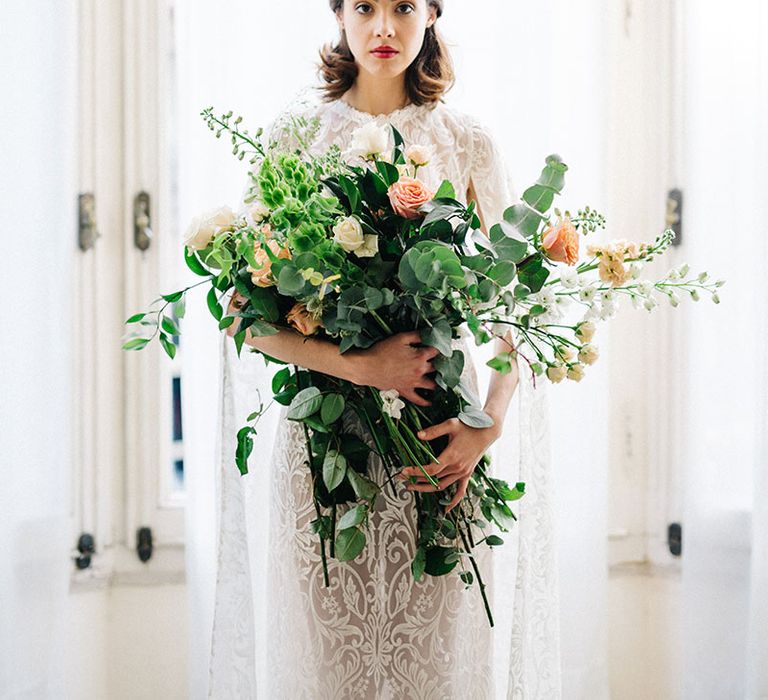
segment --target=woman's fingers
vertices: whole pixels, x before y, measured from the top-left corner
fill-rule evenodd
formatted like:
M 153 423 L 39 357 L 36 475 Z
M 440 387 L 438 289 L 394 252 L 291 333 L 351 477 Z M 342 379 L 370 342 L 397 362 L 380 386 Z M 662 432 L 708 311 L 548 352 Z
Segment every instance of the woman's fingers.
M 406 466 L 399 472 L 398 477 L 405 478 L 412 475 L 425 478 L 421 468 L 418 466 Z M 441 463 L 434 462 L 424 466 L 423 469 L 432 476 L 446 469 L 446 465 Z
M 438 486 L 436 487 L 426 481 L 424 477 L 414 484 L 407 484 L 405 489 L 426 492 L 443 491 L 455 482 L 465 478 L 465 472 L 451 472 L 447 474 L 436 477 L 438 481 Z
M 468 483 L 469 483 L 470 475 L 468 475 L 459 481 L 459 484 L 457 488 L 456 493 L 449 503 L 447 504 L 445 512 L 446 514 L 452 510 L 462 499 L 465 495 Z
M 457 419 L 452 418 L 438 424 L 425 428 L 418 432 L 417 436 L 421 439 L 426 441 L 435 439 L 440 436 L 449 434 L 453 432 L 457 423 Z

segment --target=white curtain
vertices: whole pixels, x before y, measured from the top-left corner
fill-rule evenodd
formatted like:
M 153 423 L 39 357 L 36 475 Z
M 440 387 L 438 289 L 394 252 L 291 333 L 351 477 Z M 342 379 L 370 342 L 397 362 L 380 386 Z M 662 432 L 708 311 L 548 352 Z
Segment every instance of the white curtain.
M 452 104 L 481 118 L 495 133 L 505 152 L 518 191 L 535 181 L 548 154 L 559 151 L 574 170 L 567 189 L 569 202 L 588 201 L 597 207 L 603 199 L 599 157 L 603 130 L 600 96 L 601 13 L 598 0 L 587 0 L 575 8 L 564 0 L 518 3 L 489 0 L 482 3 L 448 2 L 441 23 L 457 66 L 458 83 L 446 99 Z M 313 81 L 318 46 L 336 37 L 336 26 L 326 1 L 306 3 L 297 18 L 295 4 L 248 0 L 219 3 L 180 3 L 177 11 L 179 76 L 180 212 L 182 222 L 204 207 L 237 202 L 243 187 L 244 169 L 204 127 L 197 114 L 204 105 L 242 113 L 249 124 L 265 125 L 299 88 Z M 562 657 L 564 698 L 604 698 L 608 695 L 605 644 L 607 421 L 607 364 L 590 372 L 589 382 L 551 391 L 552 423 L 555 427 L 552 449 L 558 516 L 562 622 Z M 189 586 L 191 605 L 190 685 L 192 698 L 204 698 L 212 612 L 215 553 L 214 472 L 217 351 L 216 336 L 206 311 L 193 311 L 185 327 L 185 440 L 189 498 L 187 521 Z M 562 103 L 577 102 L 585 90 L 594 97 L 569 115 L 558 108 Z M 572 417 L 579 414 L 595 417 L 587 427 Z
M 726 8 L 713 3 L 689 2 L 686 9 L 685 65 L 686 81 L 685 186 L 686 196 L 685 234 L 693 263 L 708 265 L 727 280 L 721 306 L 713 309 L 708 302 L 687 313 L 688 369 L 685 396 L 689 409 L 685 440 L 688 447 L 684 471 L 683 560 L 684 690 L 686 699 L 768 698 L 768 455 L 766 448 L 768 376 L 766 365 L 768 283 L 765 270 L 768 210 L 768 57 L 765 40 L 768 29 L 768 10 L 762 0 L 740 0 Z
M 0 509 L 0 699 L 64 697 L 66 693 L 64 639 L 71 560 L 69 497 L 71 482 L 71 291 L 70 271 L 76 246 L 75 99 L 75 22 L 70 8 L 59 2 L 8 0 L 0 5 L 0 142 L 0 216 L 3 223 L 3 254 L 0 301 Z

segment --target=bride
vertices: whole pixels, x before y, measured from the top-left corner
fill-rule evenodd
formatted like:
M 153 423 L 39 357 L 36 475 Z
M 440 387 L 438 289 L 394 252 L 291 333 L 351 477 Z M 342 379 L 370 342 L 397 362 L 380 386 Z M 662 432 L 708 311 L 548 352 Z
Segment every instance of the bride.
M 523 365 L 508 375 L 485 371 L 484 360 L 466 332 L 453 342 L 467 356 L 464 378 L 477 393 L 486 387 L 484 409 L 496 422 L 492 428 L 474 429 L 454 419 L 429 428 L 428 439 L 447 434 L 450 442 L 440 457 L 440 487 L 455 491 L 452 505 L 462 498 L 474 466 L 483 453 L 490 451 L 494 475 L 512 482 L 526 481 L 526 496 L 517 504 L 518 530 L 504 535 L 504 547 L 475 549 L 495 617 L 495 626 L 489 626 L 477 586 L 465 587 L 456 574 L 414 581 L 410 571 L 416 530 L 414 492 L 435 489 L 424 480 L 383 490 L 369 521 L 366 548 L 353 562 L 328 561 L 330 586 L 324 587 L 318 540 L 309 526 L 315 514 L 302 426 L 285 418 L 286 409 L 276 406 L 262 417 L 248 476 L 240 477 L 234 467 L 235 432 L 256 405 L 271 395 L 269 380 L 275 365 L 267 366 L 263 355 L 379 389 L 396 389 L 403 398 L 424 406 L 435 383 L 430 375 L 435 350 L 416 347 L 418 333 L 400 333 L 369 348 L 340 354 L 336 345 L 283 328 L 276 335 L 245 340 L 255 351 L 238 358 L 230 339 L 222 337 L 223 375 L 221 401 L 219 546 L 209 696 L 222 699 L 263 697 L 278 700 L 355 698 L 476 699 L 503 697 L 552 699 L 560 697 L 558 609 L 544 395 L 541 383 L 534 386 Z M 287 128 L 293 117 L 317 118 L 319 124 L 308 150 L 322 152 L 334 143 L 347 151 L 356 128 L 372 122 L 395 125 L 408 144 L 421 144 L 431 155 L 418 175 L 434 192 L 443 179 L 451 180 L 462 202 L 476 200 L 484 233 L 513 201 L 504 161 L 492 136 L 480 121 L 445 104 L 442 98 L 454 80 L 450 57 L 435 25 L 443 11 L 443 0 L 329 0 L 340 30 L 340 42 L 321 51 L 321 99 L 306 97 L 275 118 L 269 136 L 290 148 L 294 133 Z M 372 453 L 368 476 L 381 484 L 386 478 L 381 461 Z M 368 440 L 353 413 L 348 414 L 345 428 Z M 404 464 L 402 474 L 420 473 Z M 509 348 L 498 344 L 493 354 Z

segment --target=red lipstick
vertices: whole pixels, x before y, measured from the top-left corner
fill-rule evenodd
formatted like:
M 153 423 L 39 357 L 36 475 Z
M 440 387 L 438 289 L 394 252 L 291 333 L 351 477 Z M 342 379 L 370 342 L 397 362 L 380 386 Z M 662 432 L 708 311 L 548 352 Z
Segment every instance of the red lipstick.
M 391 58 L 395 56 L 399 53 L 397 50 L 390 46 L 386 45 L 380 45 L 370 52 L 375 56 L 379 58 Z

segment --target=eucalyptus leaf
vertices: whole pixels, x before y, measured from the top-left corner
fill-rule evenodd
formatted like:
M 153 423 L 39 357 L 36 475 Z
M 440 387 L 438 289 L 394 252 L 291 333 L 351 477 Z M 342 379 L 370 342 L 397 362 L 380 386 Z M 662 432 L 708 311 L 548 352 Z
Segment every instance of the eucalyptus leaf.
M 457 415 L 458 419 L 467 426 L 475 428 L 487 428 L 493 426 L 494 422 L 493 418 L 483 411 L 473 406 L 468 406 Z

